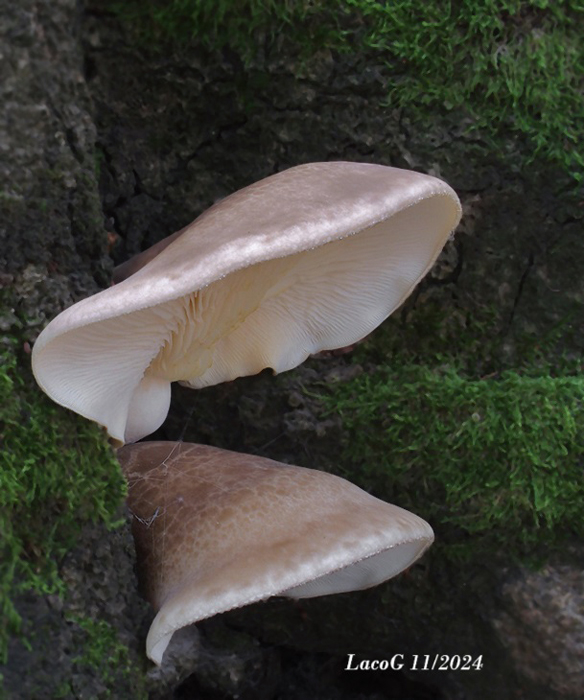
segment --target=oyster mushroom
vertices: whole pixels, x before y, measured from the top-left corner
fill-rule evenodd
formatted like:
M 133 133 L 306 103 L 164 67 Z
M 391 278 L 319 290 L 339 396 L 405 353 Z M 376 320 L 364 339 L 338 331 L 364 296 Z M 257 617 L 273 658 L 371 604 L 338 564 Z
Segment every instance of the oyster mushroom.
M 186 228 L 137 260 L 121 282 L 65 310 L 44 329 L 33 348 L 33 371 L 40 386 L 53 400 L 106 427 L 110 435 L 120 443 L 136 441 L 157 429 L 167 416 L 173 380 L 197 389 L 258 372 L 267 367 L 278 373 L 293 368 L 316 352 L 349 346 L 368 334 L 405 300 L 433 263 L 460 218 L 460 204 L 451 187 L 434 177 L 379 165 L 335 162 L 306 164 L 278 173 L 239 191 L 210 208 Z
M 138 573 L 142 592 L 157 612 L 147 638 L 147 655 L 158 665 L 175 630 L 222 612 L 277 595 L 295 598 L 305 598 L 370 588 L 398 574 L 420 557 L 433 541 L 432 528 L 418 516 L 376 498 L 343 479 L 325 472 L 281 464 L 272 460 L 189 443 L 145 442 L 123 447 L 117 452 L 129 485 L 128 504 L 133 516 L 133 533 L 137 549 Z

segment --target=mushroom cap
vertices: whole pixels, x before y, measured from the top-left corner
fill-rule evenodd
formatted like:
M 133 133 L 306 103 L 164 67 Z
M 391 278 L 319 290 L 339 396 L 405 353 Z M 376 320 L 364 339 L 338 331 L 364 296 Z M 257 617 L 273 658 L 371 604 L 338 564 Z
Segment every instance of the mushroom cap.
M 174 631 L 210 616 L 276 595 L 301 598 L 369 588 L 398 574 L 420 557 L 433 541 L 433 531 L 425 521 L 410 512 L 377 499 L 342 478 L 320 471 L 287 465 L 263 458 L 195 444 L 163 442 L 143 442 L 121 448 L 117 453 L 129 483 L 128 505 L 133 515 L 133 532 L 137 550 L 138 574 L 143 595 L 158 610 L 147 637 L 147 655 L 159 665 Z
M 210 208 L 183 230 L 136 262 L 135 272 L 119 283 L 61 312 L 41 333 L 33 349 L 33 371 L 40 386 L 53 400 L 105 426 L 112 437 L 121 443 L 135 441 L 156 430 L 167 416 L 172 380 L 199 388 L 258 372 L 269 366 L 277 373 L 298 366 L 309 354 L 347 346 L 367 335 L 403 302 L 433 263 L 460 217 L 460 204 L 454 191 L 439 179 L 418 173 L 372 164 L 336 162 L 306 164 L 278 173 L 237 192 Z

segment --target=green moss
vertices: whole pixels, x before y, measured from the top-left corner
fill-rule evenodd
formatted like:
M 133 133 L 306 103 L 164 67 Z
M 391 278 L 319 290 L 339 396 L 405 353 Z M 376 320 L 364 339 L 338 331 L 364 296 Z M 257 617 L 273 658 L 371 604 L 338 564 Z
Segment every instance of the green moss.
M 510 331 L 508 319 L 501 312 L 500 305 L 476 304 L 472 311 L 445 301 L 443 297 L 436 298 L 428 297 L 414 307 L 410 313 L 393 314 L 364 343 L 357 345 L 352 355 L 353 361 L 363 365 L 382 365 L 392 364 L 423 365 L 430 368 L 439 368 L 445 365 L 455 366 L 461 375 L 469 379 L 479 379 L 500 374 L 508 370 L 515 370 L 525 376 L 555 376 L 576 374 L 582 370 L 582 358 L 569 349 L 579 346 L 575 336 L 579 330 L 577 320 L 571 315 L 559 320 L 543 332 Z
M 363 344 L 357 346 L 353 356 L 354 361 L 364 364 L 384 365 L 396 361 L 400 364 L 422 364 L 429 367 L 439 367 L 445 364 L 456 364 L 459 370 L 470 379 L 506 369 L 506 358 L 502 357 L 503 338 L 501 313 L 499 308 L 483 306 L 472 314 L 463 309 L 459 310 L 454 305 L 446 307 L 442 298 L 437 300 L 429 298 L 417 306 L 414 313 L 410 314 L 405 321 L 397 315 L 390 316 Z M 529 353 L 526 348 L 525 355 L 526 364 L 530 366 L 537 363 L 533 348 Z
M 96 672 L 107 688 L 115 688 L 115 697 L 127 693 L 137 700 L 148 697 L 145 686 L 137 687 L 135 683 L 141 683 L 144 679 L 144 675 L 141 669 L 136 669 L 134 660 L 127 647 L 119 637 L 117 630 L 104 620 L 97 620 L 78 615 L 71 615 L 66 619 L 75 627 L 79 637 L 79 654 L 72 659 L 75 666 L 82 674 L 84 667 Z M 63 697 L 69 697 L 70 689 L 65 686 L 63 690 Z M 125 690 L 125 686 L 129 683 L 132 685 Z
M 467 380 L 452 368 L 433 369 L 408 365 L 393 369 L 383 368 L 334 387 L 323 399 L 326 407 L 342 417 L 347 465 L 346 474 L 359 475 L 359 484 L 428 519 L 438 533 L 440 542 L 455 556 L 469 554 L 479 541 L 483 552 L 487 548 L 494 552 L 503 547 L 506 554 L 528 553 L 535 545 L 556 544 L 571 536 L 584 537 L 584 516 L 581 505 L 584 494 L 584 378 L 576 377 L 523 376 L 510 372 L 485 380 Z
M 444 4 L 438 0 L 396 0 L 387 3 L 374 0 L 326 0 L 291 2 L 268 0 L 170 0 L 131 0 L 127 2 L 111 2 L 111 6 L 132 29 L 151 43 L 171 42 L 175 47 L 193 40 L 213 49 L 227 46 L 247 60 L 273 39 L 284 34 L 293 52 L 305 57 L 323 48 L 369 54 L 376 65 L 384 64 L 389 106 L 436 118 L 453 110 L 468 115 L 466 132 L 479 129 L 504 141 L 510 133 L 529 137 L 531 157 L 541 155 L 570 172 L 578 180 L 582 179 L 584 131 L 584 44 L 581 39 L 584 22 L 584 5 L 581 0 L 461 0 Z
M 0 441 L 2 448 L 0 455 L 0 620 L 0 660 L 5 661 L 8 636 L 20 630 L 20 619 L 12 601 L 16 595 L 28 590 L 40 593 L 63 593 L 63 585 L 58 575 L 58 565 L 64 554 L 72 547 L 83 524 L 100 520 L 111 526 L 116 525 L 116 515 L 125 495 L 125 483 L 112 451 L 99 428 L 85 420 L 56 406 L 46 398 L 34 384 L 28 368 L 23 371 L 24 360 L 18 365 L 13 345 L 9 344 L 0 351 Z
M 343 5 L 325 0 L 298 0 L 294 2 L 282 2 L 278 0 L 173 0 L 155 0 L 123 2 L 112 0 L 108 5 L 131 27 L 136 35 L 145 41 L 171 42 L 175 45 L 182 46 L 194 40 L 211 49 L 228 46 L 246 59 L 250 58 L 256 50 L 258 37 L 267 35 L 273 38 L 283 32 L 292 37 L 294 42 L 310 51 L 328 44 L 337 45 L 342 43 L 342 32 L 336 27 L 334 9 L 345 11 Z

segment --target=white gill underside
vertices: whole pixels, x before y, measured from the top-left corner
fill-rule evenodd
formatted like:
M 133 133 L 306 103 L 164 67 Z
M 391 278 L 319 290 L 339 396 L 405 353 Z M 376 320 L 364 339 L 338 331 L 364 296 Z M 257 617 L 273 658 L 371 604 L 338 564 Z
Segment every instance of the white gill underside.
M 147 377 L 183 382 L 196 389 L 258 372 L 269 366 L 278 373 L 294 367 L 312 353 L 353 343 L 369 333 L 399 305 L 425 270 L 434 253 L 427 241 L 421 246 L 420 240 L 436 215 L 436 200 L 421 203 L 359 234 L 284 258 L 266 261 L 233 273 L 201 290 L 151 309 L 168 330 L 159 351 L 146 372 Z M 393 230 L 388 241 L 388 226 Z
M 218 343 L 237 329 L 253 314 L 264 301 L 285 291 L 286 287 L 295 283 L 296 277 L 290 269 L 295 263 L 290 257 L 259 264 L 251 268 L 234 272 L 227 278 L 221 279 L 202 289 L 155 308 L 156 312 L 163 318 L 168 330 L 166 339 L 157 356 L 150 365 L 149 374 L 172 381 L 188 381 L 202 376 L 213 364 L 214 351 Z

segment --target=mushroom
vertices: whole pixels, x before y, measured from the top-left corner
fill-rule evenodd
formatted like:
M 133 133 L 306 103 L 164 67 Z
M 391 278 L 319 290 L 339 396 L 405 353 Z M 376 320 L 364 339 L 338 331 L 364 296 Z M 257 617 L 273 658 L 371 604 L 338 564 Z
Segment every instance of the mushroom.
M 282 464 L 268 459 L 195 444 L 175 442 L 143 442 L 121 448 L 117 453 L 129 484 L 128 499 L 137 554 L 137 568 L 142 593 L 157 611 L 147 637 L 147 655 L 159 665 L 174 631 L 213 615 L 277 595 L 293 598 L 305 598 L 370 588 L 398 574 L 420 557 L 433 541 L 432 528 L 418 516 L 374 497 L 344 479 L 325 472 Z
M 170 401 L 170 383 L 177 380 L 196 389 L 256 373 L 269 366 L 276 373 L 294 368 L 315 352 L 348 346 L 367 335 L 402 303 L 431 266 L 460 218 L 460 203 L 450 186 L 431 176 L 374 164 L 334 162 L 305 164 L 279 173 L 238 191 L 210 208 L 190 225 L 134 262 L 120 283 L 66 309 L 41 332 L 33 351 L 33 371 L 40 386 L 53 400 L 105 426 L 116 442 L 134 442 L 156 430 L 166 418 Z

